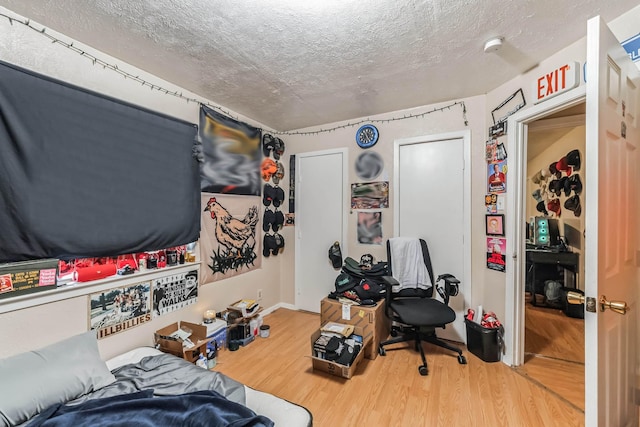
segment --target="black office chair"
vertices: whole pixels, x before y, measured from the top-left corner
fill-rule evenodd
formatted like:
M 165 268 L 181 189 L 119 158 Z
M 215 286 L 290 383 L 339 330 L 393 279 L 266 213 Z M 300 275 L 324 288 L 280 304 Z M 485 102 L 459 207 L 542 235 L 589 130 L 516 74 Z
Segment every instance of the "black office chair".
M 457 353 L 458 361 L 461 365 L 467 363 L 460 349 L 438 339 L 434 328 L 443 328 L 455 320 L 456 314 L 448 305 L 449 297 L 457 295 L 459 280 L 449 274 L 443 274 L 434 281 L 433 270 L 427 245 L 423 239 L 392 238 L 387 242 L 388 270 L 390 275 L 383 278 L 387 289 L 385 313 L 394 323 L 390 331 L 393 338 L 379 344 L 379 355 L 386 356 L 385 347 L 399 342 L 414 341 L 416 350 L 420 352 L 423 364 L 419 366 L 419 373 L 424 376 L 428 374 L 427 362 L 422 345 L 423 340 Z M 436 287 L 445 303 L 433 298 L 433 288 Z M 408 255 L 412 260 L 398 254 L 393 254 L 394 250 Z M 439 281 L 444 281 L 443 285 L 438 285 Z M 421 256 L 422 260 L 412 258 Z M 426 268 L 425 274 L 422 262 Z M 416 274 L 415 269 L 421 269 Z M 414 266 L 408 268 L 404 265 Z

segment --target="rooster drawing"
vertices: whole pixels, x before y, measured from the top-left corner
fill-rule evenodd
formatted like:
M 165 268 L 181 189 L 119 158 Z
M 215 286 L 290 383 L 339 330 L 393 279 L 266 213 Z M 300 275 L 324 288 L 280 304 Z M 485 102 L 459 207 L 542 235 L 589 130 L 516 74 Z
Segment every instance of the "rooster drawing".
M 255 245 L 255 229 L 259 218 L 258 214 L 258 210 L 256 206 L 252 206 L 242 220 L 235 218 L 221 205 L 216 200 L 216 198 L 210 198 L 204 211 L 210 211 L 212 219 L 216 222 L 215 229 L 215 235 L 220 245 L 224 247 L 229 257 L 240 257 L 245 249 Z

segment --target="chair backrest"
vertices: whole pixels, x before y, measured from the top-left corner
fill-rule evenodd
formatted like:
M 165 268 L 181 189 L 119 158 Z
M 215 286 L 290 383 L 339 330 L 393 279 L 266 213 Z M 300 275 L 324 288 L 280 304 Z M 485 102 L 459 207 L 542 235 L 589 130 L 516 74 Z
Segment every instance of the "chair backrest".
M 397 292 L 393 292 L 393 296 L 404 297 L 432 297 L 435 284 L 433 269 L 427 244 L 424 239 L 415 239 L 419 241 L 422 255 L 422 260 L 427 270 L 431 285 L 428 289 L 410 288 L 404 288 Z M 387 266 L 389 275 L 397 279 L 400 279 L 393 272 L 393 265 L 392 261 L 394 258 L 392 255 L 392 241 L 399 239 L 400 238 L 390 238 L 387 242 Z

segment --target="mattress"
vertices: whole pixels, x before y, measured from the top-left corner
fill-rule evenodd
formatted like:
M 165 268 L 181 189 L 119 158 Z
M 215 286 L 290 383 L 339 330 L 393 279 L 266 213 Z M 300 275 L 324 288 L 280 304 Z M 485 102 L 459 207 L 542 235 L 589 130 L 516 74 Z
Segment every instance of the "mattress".
M 310 427 L 312 423 L 312 415 L 306 408 L 265 392 L 259 391 L 238 382 L 218 372 L 205 370 L 174 356 L 169 355 L 150 347 L 139 347 L 106 361 L 107 368 L 116 376 L 117 380 L 115 384 L 77 401 L 85 400 L 86 398 L 103 397 L 111 395 L 112 389 L 118 392 L 129 392 L 133 387 L 137 390 L 146 387 L 154 388 L 154 393 L 165 394 L 177 394 L 198 389 L 213 389 L 232 401 L 243 404 L 257 414 L 265 416 L 274 422 L 275 426 L 300 427 Z M 128 384 L 130 376 L 135 378 L 134 385 Z

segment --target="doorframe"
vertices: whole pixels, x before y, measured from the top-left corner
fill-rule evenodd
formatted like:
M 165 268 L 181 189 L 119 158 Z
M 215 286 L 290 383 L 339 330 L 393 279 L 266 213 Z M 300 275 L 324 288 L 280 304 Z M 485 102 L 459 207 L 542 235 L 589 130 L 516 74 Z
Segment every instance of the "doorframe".
M 472 243 L 471 238 L 471 168 L 471 130 L 458 131 L 407 138 L 398 139 L 394 141 L 394 166 L 393 181 L 392 185 L 393 189 L 394 221 L 394 236 L 397 236 L 399 228 L 399 182 L 400 173 L 399 169 L 400 159 L 399 151 L 401 146 L 415 144 L 457 139 L 462 139 L 463 143 L 463 252 L 464 259 L 463 262 L 463 272 L 464 276 L 461 281 L 460 292 L 464 299 L 463 309 L 470 307 L 472 287 L 471 260 L 472 253 L 471 250 Z
M 507 121 L 509 158 L 508 162 L 509 172 L 510 189 L 507 193 L 506 204 L 508 215 L 505 216 L 506 228 L 506 253 L 512 255 L 507 257 L 506 263 L 505 314 L 504 337 L 506 350 L 502 361 L 509 366 L 518 366 L 524 364 L 525 310 L 524 300 L 525 278 L 525 269 L 524 261 L 526 257 L 524 219 L 526 211 L 527 183 L 526 171 L 527 155 L 527 136 L 529 124 L 556 112 L 568 108 L 586 101 L 586 86 L 583 84 L 578 87 L 549 100 L 512 115 Z
M 342 205 L 341 209 L 342 213 L 342 229 L 340 245 L 343 258 L 348 257 L 348 245 L 346 245 L 348 233 L 348 210 L 350 205 L 347 188 L 349 182 L 348 155 L 349 152 L 347 148 L 337 148 L 301 153 L 296 153 L 296 164 L 295 191 L 299 194 L 301 181 L 304 177 L 300 163 L 302 158 L 314 157 L 326 155 L 342 154 Z M 299 310 L 298 303 L 299 282 L 303 279 L 299 263 L 301 259 L 300 251 L 301 247 L 300 243 L 302 230 L 298 226 L 305 222 L 302 218 L 296 218 L 295 242 L 294 279 L 294 307 Z M 295 198 L 299 200 L 299 195 Z

